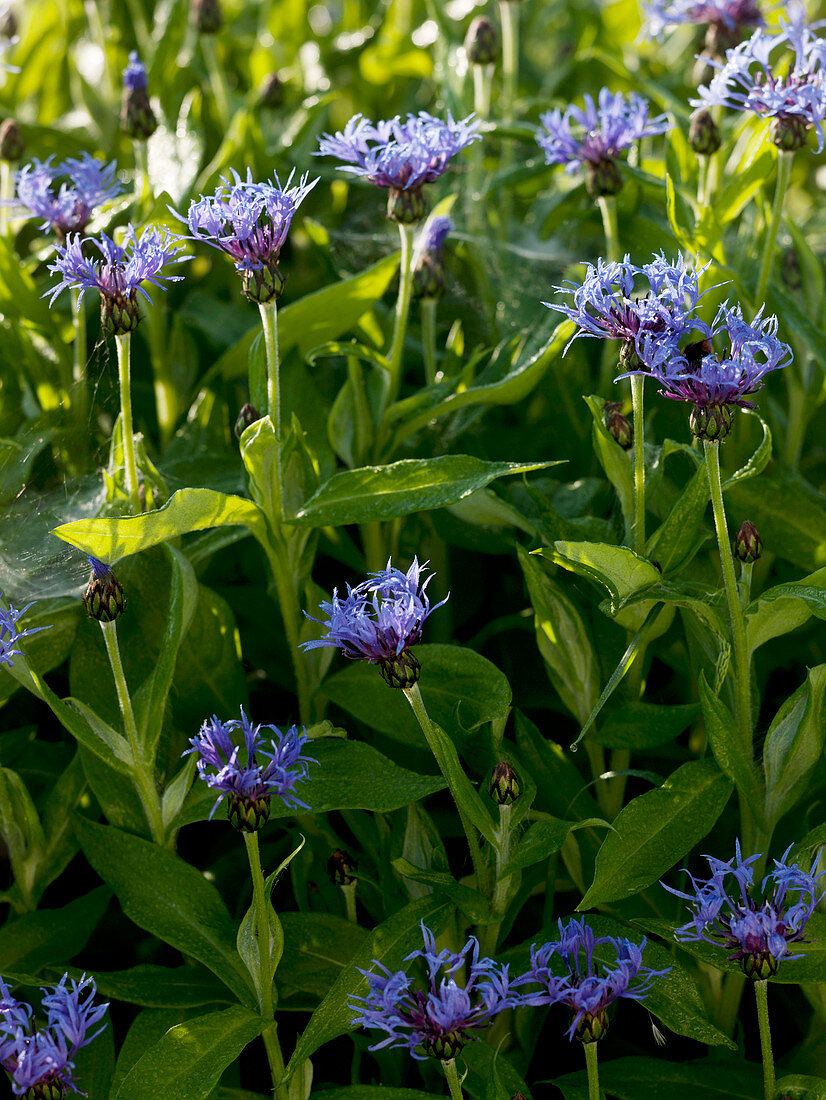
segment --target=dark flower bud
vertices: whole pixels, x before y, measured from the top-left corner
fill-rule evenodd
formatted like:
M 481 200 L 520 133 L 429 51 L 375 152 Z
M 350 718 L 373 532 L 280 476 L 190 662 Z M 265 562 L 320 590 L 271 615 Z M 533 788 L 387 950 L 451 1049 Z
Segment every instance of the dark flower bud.
M 634 435 L 632 422 L 622 414 L 622 404 L 618 402 L 606 402 L 603 409 L 603 422 L 606 429 L 623 449 L 629 450 L 633 445 Z
M 518 1090 L 511 1098 L 511 1100 L 526 1100 L 526 1097 Z
M 341 849 L 336 849 L 329 858 L 327 864 L 327 870 L 332 884 L 341 887 L 350 885 L 356 881 L 356 873 L 358 869 L 358 864 L 350 854 Z
M 284 99 L 284 83 L 277 72 L 273 72 L 266 77 L 262 83 L 259 90 L 257 102 L 259 107 L 271 109 L 277 109 L 282 106 Z
M 586 1013 L 577 1027 L 575 1034 L 577 1039 L 584 1044 L 598 1042 L 607 1032 L 609 1025 L 608 1013 L 605 1009 L 595 1014 Z
M 752 522 L 747 520 L 742 523 L 736 534 L 734 541 L 734 552 L 736 557 L 745 564 L 752 564 L 760 559 L 762 548 L 762 541 L 756 527 Z
M 109 566 L 95 558 L 90 557 L 92 572 L 82 599 L 89 617 L 100 622 L 113 622 L 125 611 L 126 597 L 122 586 Z
M 269 820 L 271 796 L 265 795 L 258 798 L 250 798 L 237 794 L 230 794 L 227 803 L 227 816 L 229 821 L 238 831 L 248 833 L 257 832 Z
M 12 118 L 6 118 L 0 125 L 0 159 L 9 162 L 19 161 L 25 152 L 25 143 L 17 122 Z
M 703 108 L 693 115 L 690 122 L 688 137 L 689 144 L 694 152 L 703 156 L 708 156 L 716 152 L 721 147 L 721 137 L 719 128 L 710 112 Z
M 66 1094 L 62 1081 L 57 1080 L 44 1080 L 30 1087 L 23 1095 L 23 1100 L 63 1100 Z
M 209 35 L 217 33 L 223 25 L 223 15 L 220 0 L 193 0 L 191 11 L 192 15 L 192 20 L 199 33 Z
M 726 51 L 735 47 L 741 40 L 743 36 L 743 30 L 740 24 L 736 23 L 732 26 L 728 26 L 722 21 L 716 21 L 708 24 L 705 36 L 705 48 L 704 53 L 713 58 L 724 61 L 726 55 Z
M 633 340 L 628 339 L 623 341 L 620 348 L 619 361 L 620 365 L 624 371 L 634 371 L 640 368 L 640 362 L 637 353 L 635 344 Z
M 246 429 L 251 425 L 261 419 L 261 415 L 255 407 L 250 403 L 245 403 L 240 410 L 235 423 L 234 430 L 236 436 L 239 440 Z
M 468 59 L 472 65 L 487 65 L 495 63 L 500 53 L 499 35 L 496 27 L 492 21 L 485 16 L 481 15 L 474 18 L 470 24 L 464 40 L 464 44 Z
M 148 140 L 157 129 L 157 120 L 149 100 L 148 92 L 146 87 L 133 87 L 125 86 L 123 90 L 121 113 L 121 129 L 130 137 L 135 140 Z
M 378 662 L 383 679 L 391 687 L 403 689 L 410 688 L 418 682 L 421 669 L 421 664 L 409 648 L 405 648 L 396 656 L 382 659 Z
M 711 404 L 706 406 L 693 406 L 690 416 L 690 427 L 693 435 L 698 439 L 712 441 L 723 440 L 728 436 L 733 422 L 734 408 L 730 405 Z
M 806 145 L 806 137 L 807 125 L 805 119 L 799 116 L 786 115 L 773 118 L 770 128 L 771 139 L 781 151 L 792 152 Z
M 596 163 L 590 161 L 586 162 L 586 189 L 593 198 L 616 195 L 622 189 L 623 183 L 619 169 L 615 161 L 607 156 Z
M 425 1045 L 428 1052 L 432 1056 L 442 1061 L 452 1061 L 461 1051 L 465 1044 L 465 1036 L 458 1029 L 438 1036 L 432 1040 L 428 1040 Z
M 766 981 L 777 973 L 780 961 L 767 951 L 762 953 L 746 954 L 739 959 L 742 970 L 746 977 L 754 981 Z
M 492 799 L 500 806 L 509 806 L 519 798 L 521 793 L 521 786 L 517 774 L 511 765 L 507 761 L 501 760 L 494 767 L 489 785 L 489 792 Z
M 140 314 L 137 297 L 137 291 L 133 289 L 126 294 L 101 294 L 101 323 L 104 330 L 114 335 L 122 335 L 135 331 L 140 321 Z
M 242 292 L 248 300 L 258 303 L 266 303 L 280 298 L 285 284 L 285 278 L 280 271 L 276 256 L 258 270 L 245 271 L 242 278 Z
M 422 185 L 405 189 L 390 187 L 388 193 L 387 218 L 397 223 L 408 225 L 416 224 L 424 219 L 427 213 L 427 208 Z
M 10 6 L 0 17 L 0 37 L 10 40 L 17 38 L 19 28 L 18 21 L 13 9 Z

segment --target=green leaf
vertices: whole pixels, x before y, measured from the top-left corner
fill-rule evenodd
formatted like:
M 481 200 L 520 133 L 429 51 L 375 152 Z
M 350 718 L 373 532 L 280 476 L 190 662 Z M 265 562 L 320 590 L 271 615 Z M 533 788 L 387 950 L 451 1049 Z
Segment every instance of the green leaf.
M 741 410 L 747 414 L 754 417 L 759 421 L 762 428 L 762 439 L 756 450 L 746 464 L 727 478 L 723 484 L 723 490 L 727 491 L 733 486 L 758 476 L 765 470 L 772 456 L 772 436 L 768 425 L 754 410 Z
M 48 965 L 65 965 L 84 948 L 106 909 L 111 895 L 106 887 L 100 887 L 59 909 L 41 909 L 5 923 L 0 930 L 0 972 L 19 971 L 36 971 Z
M 661 581 L 661 574 L 653 564 L 625 547 L 598 543 L 557 541 L 552 549 L 542 549 L 535 552 L 555 562 L 562 567 L 605 587 L 609 591 L 613 607 Z
M 406 858 L 400 857 L 392 860 L 392 865 L 399 875 L 430 886 L 434 892 L 445 896 L 473 923 L 483 924 L 490 923 L 495 917 L 487 900 L 476 890 L 461 884 L 449 873 L 427 870 L 417 867 Z
M 460 1056 L 460 1067 L 468 1071 L 463 1084 L 463 1091 L 473 1100 L 509 1100 L 518 1093 L 530 1099 L 531 1093 L 523 1078 L 504 1054 L 500 1050 L 485 1042 L 467 1044 Z
M 766 784 L 766 815 L 773 824 L 794 806 L 805 792 L 814 769 L 821 762 L 826 738 L 826 723 L 824 697 L 826 689 L 826 663 L 808 670 L 807 679 L 780 707 L 767 734 L 763 752 L 763 767 Z
M 398 1087 L 362 1085 L 352 1085 L 350 1086 L 323 1090 L 324 1094 L 323 1100 L 433 1100 L 437 1097 L 442 1100 L 443 1092 L 433 1093 Z
M 172 1028 L 140 1058 L 122 1081 L 112 1100 L 157 1100 L 159 1095 L 174 1096 L 176 1100 L 206 1100 L 219 1080 L 224 1070 L 234 1063 L 248 1044 L 262 1032 L 267 1023 L 262 1017 L 240 1006 L 234 1006 L 189 1020 Z
M 431 459 L 405 459 L 386 466 L 370 466 L 337 473 L 312 496 L 290 521 L 298 526 L 318 527 L 387 520 L 456 503 L 501 476 L 529 473 L 558 463 L 531 463 L 490 462 L 468 455 L 446 455 Z
M 716 1058 L 712 1061 L 671 1062 L 661 1058 L 653 1059 L 632 1057 L 609 1061 L 600 1065 L 600 1086 L 617 1100 L 661 1100 L 665 1095 L 671 1100 L 754 1100 L 762 1093 L 762 1071 L 760 1065 L 739 1060 L 722 1063 Z M 588 1100 L 587 1084 L 583 1072 L 555 1078 L 554 1083 L 561 1091 L 566 1100 Z
M 284 936 L 284 948 L 278 976 L 279 1010 L 304 1006 L 306 998 L 318 1003 L 325 996 L 345 965 L 351 961 L 366 939 L 368 931 L 345 918 L 325 913 L 285 912 L 280 914 Z
M 738 790 L 748 803 L 758 822 L 763 823 L 764 794 L 762 782 L 753 763 L 751 745 L 745 746 L 739 733 L 734 717 L 720 698 L 712 692 L 708 685 L 704 672 L 700 670 L 698 688 L 703 711 L 706 732 L 715 760 L 720 768 L 735 784 Z
M 771 476 L 735 484 L 727 492 L 727 504 L 740 515 L 747 516 L 757 527 L 765 546 L 771 547 L 772 552 L 810 573 L 826 565 L 826 510 L 823 496 L 804 486 L 801 481 L 781 470 Z
M 792 1100 L 826 1100 L 826 1079 L 802 1074 L 792 1074 L 781 1078 L 776 1082 L 777 1094 Z
M 598 853 L 593 883 L 577 909 L 583 910 L 633 895 L 653 883 L 687 853 L 695 844 L 709 833 L 729 798 L 733 786 L 729 778 L 721 773 L 715 764 L 704 760 L 683 764 L 657 789 L 638 796 L 621 810 L 613 822 L 614 830 L 607 835 Z
M 512 874 L 544 861 L 550 856 L 561 849 L 570 832 L 585 828 L 598 827 L 611 828 L 609 823 L 599 818 L 589 818 L 576 822 L 544 818 L 532 823 L 513 851 L 509 862 L 500 877 L 505 878 Z
M 605 400 L 596 395 L 583 397 L 593 417 L 592 435 L 594 451 L 606 475 L 616 491 L 622 513 L 625 531 L 632 531 L 634 519 L 634 479 L 632 459 L 629 453 L 621 447 L 608 431 L 604 423 L 604 412 Z
M 441 727 L 430 718 L 430 734 L 427 739 L 429 746 L 457 804 L 460 813 L 466 817 L 490 844 L 497 844 L 496 827 L 487 805 L 469 779 L 461 763 L 454 743 Z
M 696 719 L 700 709 L 697 704 L 675 705 L 668 706 L 638 702 L 626 704 L 615 709 L 603 717 L 602 721 L 590 732 L 589 740 L 596 744 L 635 751 L 656 747 L 674 740 Z
M 784 635 L 805 624 L 813 614 L 820 619 L 826 619 L 826 566 L 797 581 L 784 583 L 762 592 L 760 596 L 747 607 L 745 613 L 749 652 L 753 653 L 757 648 L 773 638 Z
M 698 538 L 709 500 L 709 484 L 704 459 L 694 473 L 663 524 L 654 532 L 646 547 L 646 556 L 658 562 L 664 574 L 679 572 L 693 557 L 699 546 Z
M 227 1002 L 231 1003 L 233 999 L 226 986 L 205 969 L 190 963 L 184 966 L 168 967 L 146 964 L 142 964 L 127 970 L 108 972 L 93 972 L 99 993 L 103 996 L 147 1008 L 191 1008 L 214 1003 Z

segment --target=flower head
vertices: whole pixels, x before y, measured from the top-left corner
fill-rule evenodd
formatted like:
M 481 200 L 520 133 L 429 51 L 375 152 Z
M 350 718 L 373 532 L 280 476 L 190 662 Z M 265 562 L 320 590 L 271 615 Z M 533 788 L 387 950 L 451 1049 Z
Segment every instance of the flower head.
M 423 988 L 418 988 L 413 978 L 403 970 L 392 972 L 376 960 L 373 965 L 382 972 L 362 971 L 368 980 L 369 991 L 365 997 L 356 997 L 350 1007 L 357 1012 L 353 1025 L 379 1029 L 386 1035 L 369 1049 L 374 1050 L 390 1047 L 407 1048 L 415 1059 L 423 1060 L 427 1055 L 450 1061 L 473 1036 L 473 1032 L 486 1027 L 499 1012 L 517 1003 L 518 997 L 512 991 L 507 968 L 488 958 L 479 958 L 479 942 L 472 936 L 457 954 L 446 949 L 437 952 L 433 933 L 421 922 L 424 948 L 412 952 L 405 961 L 422 958 L 427 973 Z M 466 975 L 464 986 L 457 983 L 455 975 L 464 967 Z
M 338 646 L 346 657 L 380 664 L 383 676 L 390 686 L 409 687 L 417 681 L 420 668 L 418 661 L 409 649 L 421 640 L 423 624 L 432 612 L 445 603 L 448 597 L 431 607 L 426 588 L 434 574 L 423 575 L 428 563 L 421 565 L 416 557 L 406 574 L 392 566 L 390 560 L 384 570 L 369 575 L 367 580 L 353 588 L 348 585 L 346 599 L 340 600 L 335 589 L 331 601 L 320 604 L 320 608 L 328 617 L 328 622 L 306 616 L 328 628 L 329 633 L 323 637 L 303 644 L 305 650 L 326 646 Z
M 111 622 L 118 618 L 125 610 L 126 598 L 123 587 L 110 566 L 92 556 L 87 556 L 92 569 L 87 586 L 82 597 L 88 616 L 100 622 Z
M 734 952 L 728 958 L 738 961 L 746 975 L 755 980 L 764 980 L 774 975 L 783 959 L 793 960 L 802 956 L 788 954 L 788 944 L 803 941 L 805 927 L 815 908 L 825 895 L 818 882 L 826 870 L 817 870 L 821 853 L 816 858 L 809 873 L 786 863 L 791 846 L 763 880 L 759 895 L 755 897 L 753 864 L 759 859 L 759 855 L 742 858 L 739 840 L 735 844 L 735 858 L 727 863 L 706 855 L 712 874 L 707 880 L 697 880 L 689 874 L 693 893 L 685 893 L 663 884 L 669 892 L 687 901 L 692 911 L 692 919 L 673 933 L 680 942 L 704 941 Z
M 641 1000 L 647 995 L 655 978 L 664 976 L 670 969 L 656 971 L 641 964 L 646 941 L 644 937 L 640 945 L 626 939 L 607 936 L 597 937 L 584 920 L 570 920 L 567 925 L 559 921 L 560 939 L 531 949 L 531 965 L 528 971 L 513 982 L 514 987 L 537 984 L 540 990 L 523 994 L 520 1003 L 526 1005 L 565 1004 L 574 1014 L 568 1033 L 569 1039 L 578 1038 L 583 1042 L 595 1042 L 604 1035 L 608 1027 L 607 1008 L 618 998 Z M 601 958 L 595 961 L 594 954 L 601 956 L 605 947 L 616 956 L 612 966 Z
M 179 281 L 183 276 L 161 273 L 166 264 L 181 262 L 185 257 L 180 254 L 181 242 L 167 230 L 156 226 L 147 227 L 139 238 L 131 225 L 127 228 L 124 246 L 118 245 L 103 232 L 98 238 L 83 238 L 78 234 L 69 235 L 64 246 L 56 246 L 57 259 L 48 269 L 62 278 L 51 292 L 50 305 L 65 288 L 79 289 L 79 302 L 88 290 L 100 291 L 104 323 L 109 330 L 119 334 L 133 331 L 140 319 L 137 303 L 138 292 L 150 301 L 144 282 L 163 288 L 162 280 Z M 88 254 L 90 246 L 97 250 L 101 259 L 93 259 Z
M 55 231 L 59 239 L 64 240 L 69 233 L 83 233 L 97 208 L 118 195 L 124 188 L 115 178 L 116 164 L 114 160 L 107 164 L 87 153 L 83 153 L 77 158 L 71 158 L 54 165 L 51 157 L 44 162 L 37 160 L 20 168 L 16 177 L 16 198 L 33 216 L 44 219 L 42 229 Z
M 744 34 L 764 23 L 758 0 L 652 0 L 642 5 L 646 19 L 645 32 L 655 38 L 681 24 L 702 25 L 706 27 L 706 42 L 711 53 L 716 54 L 737 43 Z
M 95 1025 L 99 1024 L 108 1008 L 107 1004 L 94 1004 L 96 989 L 93 979 L 83 976 L 78 982 L 65 976 L 50 991 L 43 988 L 41 1002 L 46 1018 L 45 1026 L 35 1021 L 33 1010 L 29 1005 L 14 998 L 4 980 L 0 976 L 0 1063 L 9 1075 L 13 1094 L 22 1097 L 32 1088 L 34 1096 L 62 1096 L 67 1091 L 78 1092 L 73 1076 L 74 1067 L 73 1060 L 77 1051 L 91 1042 L 104 1030 L 105 1024 L 90 1034 Z
M 214 716 L 204 722 L 198 734 L 190 739 L 190 747 L 184 754 L 196 753 L 198 774 L 218 795 L 210 815 L 210 819 L 223 797 L 229 796 L 228 817 L 236 827 L 244 831 L 254 831 L 261 827 L 269 817 L 271 796 L 278 795 L 287 807 L 299 806 L 307 808 L 294 792 L 295 785 L 308 777 L 308 764 L 317 762 L 301 753 L 309 738 L 294 725 L 285 733 L 272 725 L 252 725 L 241 707 L 241 719 L 223 722 Z M 233 741 L 232 732 L 239 730 L 243 733 L 246 763 L 239 761 L 240 746 Z M 266 742 L 262 730 L 270 731 L 274 736 Z
M 589 191 L 595 195 L 613 194 L 620 190 L 622 182 L 614 161 L 618 154 L 641 138 L 664 133 L 673 125 L 665 114 L 651 118 L 649 103 L 634 92 L 626 98 L 621 92 L 613 93 L 607 88 L 601 88 L 596 104 L 590 95 L 584 95 L 584 109 L 571 104 L 563 111 L 556 109 L 545 112 L 539 119 L 545 130 L 536 135 L 537 142 L 544 153 L 548 164 L 565 164 L 568 174 L 584 167 Z
M 18 628 L 18 621 L 34 603 L 30 603 L 19 610 L 10 605 L 7 609 L 0 607 L 0 666 L 7 665 L 10 669 L 13 665 L 12 657 L 25 655 L 16 646 L 20 639 L 50 627 L 35 627 L 23 630 Z
M 295 173 L 290 174 L 285 186 L 281 186 L 277 176 L 270 182 L 255 183 L 249 169 L 245 181 L 233 170 L 231 180 L 224 177 L 214 194 L 192 202 L 185 218 L 172 209 L 173 214 L 188 225 L 191 239 L 202 241 L 224 252 L 234 260 L 236 269 L 244 277 L 244 293 L 254 301 L 267 301 L 280 296 L 284 280 L 278 268 L 278 260 L 297 209 L 319 180 L 310 180 L 307 172 L 291 187 Z
M 129 53 L 129 62 L 123 73 L 123 88 L 121 110 L 121 126 L 124 132 L 136 140 L 148 140 L 157 129 L 157 120 L 149 99 L 147 70 L 135 50 Z

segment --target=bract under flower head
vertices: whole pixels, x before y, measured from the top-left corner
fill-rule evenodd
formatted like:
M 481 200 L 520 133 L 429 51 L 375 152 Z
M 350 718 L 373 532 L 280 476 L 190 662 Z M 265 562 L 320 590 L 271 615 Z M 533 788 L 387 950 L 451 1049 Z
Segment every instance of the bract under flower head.
M 787 862 L 791 845 L 763 880 L 759 896 L 754 896 L 753 865 L 761 857 L 757 855 L 742 858 L 739 840 L 735 844 L 735 857 L 727 863 L 706 855 L 712 874 L 707 880 L 698 880 L 688 874 L 694 893 L 685 893 L 663 884 L 666 890 L 689 903 L 693 919 L 674 931 L 675 939 L 685 942 L 702 940 L 734 952 L 728 958 L 738 961 L 747 976 L 757 980 L 764 980 L 776 973 L 781 961 L 802 957 L 788 954 L 789 944 L 803 941 L 806 925 L 818 903 L 826 896 L 819 881 L 826 871 L 817 869 L 822 853 L 818 854 L 809 873 Z
M 541 989 L 521 995 L 520 1004 L 531 1005 L 565 1004 L 574 1014 L 568 1033 L 569 1039 L 578 1038 L 583 1042 L 593 1042 L 601 1039 L 608 1027 L 607 1009 L 618 998 L 641 1000 L 648 994 L 655 978 L 665 976 L 671 968 L 658 971 L 642 965 L 642 956 L 646 942 L 645 937 L 639 945 L 627 939 L 608 936 L 597 937 L 583 919 L 559 924 L 560 939 L 531 949 L 531 965 L 528 971 L 513 982 L 514 988 L 536 983 Z M 610 954 L 614 956 L 610 963 L 605 956 Z
M 52 157 L 43 162 L 37 160 L 20 168 L 16 177 L 16 199 L 36 217 L 44 219 L 42 230 L 53 229 L 62 240 L 70 233 L 83 233 L 97 208 L 118 195 L 124 188 L 115 178 L 116 162 L 106 163 L 87 153 L 83 153 L 77 158 L 69 158 L 55 165 Z
M 94 1005 L 96 987 L 93 979 L 83 976 L 79 982 L 65 975 L 52 990 L 42 989 L 42 1007 L 46 1014 L 46 1026 L 35 1021 L 33 1011 L 29 1005 L 14 998 L 4 980 L 0 976 L 0 1063 L 9 1075 L 14 1096 L 23 1096 L 29 1089 L 53 1087 L 54 1095 L 62 1095 L 67 1091 L 78 1092 L 73 1076 L 75 1055 L 80 1048 L 89 1044 L 104 1030 L 105 1024 L 92 1034 L 92 1030 L 102 1019 L 108 1007 L 106 1003 Z
M 487 1026 L 499 1012 L 516 1004 L 519 999 L 512 991 L 507 968 L 488 958 L 479 958 L 479 942 L 472 936 L 458 953 L 444 949 L 437 952 L 433 933 L 421 922 L 424 948 L 412 952 L 405 961 L 422 958 L 427 972 L 424 988 L 417 988 L 413 978 L 404 970 L 392 972 L 376 960 L 373 964 L 381 973 L 361 970 L 369 982 L 367 996 L 354 997 L 350 1006 L 357 1014 L 352 1021 L 353 1025 L 378 1029 L 386 1034 L 370 1050 L 395 1047 L 408 1049 L 415 1059 L 424 1060 L 428 1055 L 443 1060 L 452 1060 L 467 1042 L 475 1037 L 472 1033 Z M 463 986 L 456 981 L 457 972 L 464 968 L 466 977 Z
M 10 605 L 7 609 L 0 607 L 0 666 L 5 665 L 11 668 L 13 664 L 13 657 L 22 656 L 23 652 L 16 647 L 19 640 L 50 627 L 34 627 L 23 630 L 19 628 L 18 621 L 34 603 L 30 603 L 19 610 Z
M 338 646 L 346 657 L 380 664 L 385 679 L 393 686 L 409 687 L 418 679 L 418 662 L 408 649 L 420 641 L 424 622 L 432 612 L 445 603 L 448 597 L 431 607 L 426 588 L 434 574 L 425 575 L 426 563 L 420 565 L 416 557 L 406 574 L 393 567 L 390 560 L 384 570 L 369 575 L 367 580 L 353 588 L 348 585 L 346 598 L 341 600 L 334 589 L 332 600 L 321 604 L 320 608 L 328 617 L 328 621 L 306 616 L 328 628 L 329 633 L 322 638 L 303 643 L 302 648 L 308 650 L 323 646 Z

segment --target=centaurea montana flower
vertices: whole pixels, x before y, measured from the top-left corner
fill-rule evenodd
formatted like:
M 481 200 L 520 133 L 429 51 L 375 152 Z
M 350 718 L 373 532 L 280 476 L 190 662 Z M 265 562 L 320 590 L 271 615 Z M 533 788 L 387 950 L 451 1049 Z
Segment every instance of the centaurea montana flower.
M 78 234 L 69 235 L 65 245 L 56 247 L 57 259 L 48 269 L 62 278 L 50 292 L 50 306 L 64 289 L 79 289 L 79 304 L 88 290 L 100 291 L 102 322 L 107 330 L 119 335 L 134 331 L 140 320 L 137 297 L 138 293 L 151 302 L 142 284 L 147 282 L 164 290 L 163 281 L 179 281 L 183 276 L 161 273 L 166 265 L 180 262 L 187 257 L 180 255 L 181 241 L 166 229 L 156 226 L 146 227 L 139 238 L 131 224 L 126 231 L 123 245 L 118 245 L 103 232 L 98 238 L 84 238 Z M 87 255 L 90 245 L 100 254 L 100 259 L 94 259 Z
M 598 94 L 597 103 L 588 93 L 584 97 L 584 108 L 571 104 L 562 111 L 558 108 L 546 112 L 539 117 L 545 132 L 538 132 L 535 139 L 545 154 L 546 164 L 564 164 L 569 175 L 584 167 L 587 190 L 595 197 L 616 194 L 623 185 L 615 160 L 618 154 L 643 137 L 662 134 L 673 126 L 666 114 L 650 117 L 650 104 L 636 93 L 630 93 L 627 98 L 621 92 L 613 93 L 604 86 Z
M 83 234 L 97 208 L 114 198 L 123 190 L 122 184 L 115 178 L 116 164 L 114 160 L 107 164 L 86 152 L 75 158 L 69 158 L 55 165 L 50 157 L 44 162 L 37 160 L 20 168 L 16 177 L 16 201 L 30 211 L 31 215 L 43 219 L 42 230 L 54 230 L 59 241 L 64 242 L 69 233 Z
M 427 976 L 424 989 L 417 988 L 412 977 L 403 970 L 392 972 L 377 960 L 373 964 L 381 973 L 362 970 L 368 981 L 368 994 L 363 997 L 355 997 L 350 1006 L 357 1014 L 351 1024 L 383 1031 L 386 1035 L 369 1049 L 406 1048 L 415 1059 L 422 1060 L 429 1056 L 448 1062 L 456 1057 L 466 1043 L 474 1038 L 473 1032 L 486 1027 L 499 1012 L 514 1005 L 519 1000 L 512 990 L 507 967 L 489 958 L 480 958 L 478 940 L 471 936 L 459 952 L 443 949 L 437 953 L 434 934 L 421 922 L 424 948 L 413 951 L 404 961 L 420 958 L 425 962 Z M 466 973 L 464 985 L 457 984 L 456 973 L 464 968 Z
M 643 11 L 646 21 L 644 32 L 655 38 L 681 24 L 701 25 L 706 27 L 706 48 L 712 56 L 722 56 L 727 48 L 732 47 L 754 28 L 763 25 L 764 21 L 758 0 L 652 0 L 643 4 Z
M 51 990 L 43 989 L 41 1003 L 46 1015 L 45 1027 L 36 1021 L 31 1007 L 13 997 L 4 980 L 0 976 L 0 1063 L 9 1075 L 13 1094 L 32 1100 L 60 1100 L 68 1091 L 79 1092 L 73 1077 L 75 1055 L 80 1048 L 89 1044 L 105 1029 L 105 1024 L 92 1034 L 91 1030 L 101 1021 L 108 1007 L 106 1003 L 94 1005 L 96 987 L 92 978 L 84 976 L 78 981 L 65 976 Z
M 805 927 L 817 905 L 826 895 L 819 881 L 826 872 L 826 868 L 817 870 L 823 852 L 819 852 L 808 874 L 796 865 L 787 865 L 791 845 L 763 880 L 758 898 L 753 896 L 754 863 L 762 857 L 758 854 L 743 859 L 738 839 L 734 859 L 727 863 L 706 855 L 712 873 L 708 879 L 696 879 L 687 871 L 694 893 L 685 893 L 663 884 L 666 890 L 689 903 L 693 916 L 689 922 L 674 931 L 675 938 L 681 942 L 703 941 L 734 952 L 728 959 L 739 962 L 746 976 L 759 981 L 773 976 L 784 959 L 792 960 L 803 956 L 789 954 L 789 943 L 804 942 Z
M 229 795 L 227 807 L 228 818 L 238 830 L 248 832 L 257 831 L 269 818 L 271 797 L 277 794 L 288 808 L 297 807 L 309 808 L 295 793 L 294 786 L 308 777 L 308 765 L 317 761 L 301 753 L 308 740 L 306 733 L 293 726 L 285 733 L 273 725 L 253 725 L 241 707 L 241 718 L 224 722 L 214 716 L 204 722 L 198 734 L 190 739 L 190 747 L 182 755 L 197 754 L 198 776 L 219 793 L 210 815 L 210 820 L 222 799 Z M 246 763 L 239 761 L 240 746 L 233 741 L 232 732 L 242 731 L 246 755 Z M 275 736 L 266 741 L 262 733 L 265 729 Z
M 399 116 L 374 123 L 358 114 L 349 120 L 342 132 L 321 135 L 317 155 L 333 156 L 345 162 L 341 170 L 367 179 L 378 186 L 388 188 L 388 218 L 403 224 L 412 224 L 422 220 L 426 212 L 422 189 L 425 184 L 433 182 L 445 172 L 453 156 L 481 137 L 477 130 L 480 122 L 471 115 L 457 122 L 449 112 L 445 121 L 422 111 L 418 115 L 410 114 L 404 122 Z
M 725 63 L 711 62 L 718 70 L 708 85 L 700 85 L 696 99 L 690 101 L 696 108 L 723 106 L 742 111 L 750 111 L 761 118 L 770 119 L 772 140 L 781 150 L 792 151 L 805 145 L 807 128 L 814 128 L 817 136 L 817 151 L 821 153 L 826 143 L 822 124 L 826 116 L 826 39 L 818 37 L 797 12 L 797 17 L 782 22 L 783 32 L 773 35 L 759 29 L 746 41 L 727 51 Z M 784 76 L 780 72 L 780 63 L 771 64 L 771 55 L 778 47 L 790 46 L 794 53 L 794 63 Z
M 292 171 L 283 188 L 276 175 L 272 181 L 256 184 L 249 169 L 245 180 L 233 170 L 231 179 L 223 177 L 215 193 L 192 202 L 185 218 L 170 207 L 171 212 L 189 227 L 190 239 L 204 242 L 224 252 L 234 260 L 236 270 L 243 276 L 243 292 L 251 301 L 267 302 L 280 297 L 285 280 L 278 267 L 279 257 L 297 209 L 319 180 L 310 180 L 307 172 L 291 187 L 294 176 Z
M 609 1026 L 608 1007 L 619 998 L 641 1000 L 649 993 L 655 978 L 666 976 L 671 968 L 658 971 L 643 965 L 642 956 L 646 943 L 645 936 L 639 945 L 627 939 L 608 936 L 597 937 L 584 920 L 573 919 L 566 924 L 559 920 L 560 939 L 540 946 L 532 945 L 530 969 L 512 982 L 514 988 L 536 983 L 541 989 L 521 995 L 520 1004 L 533 1006 L 560 1003 L 566 1005 L 574 1015 L 567 1033 L 570 1040 L 576 1037 L 583 1043 L 595 1042 L 604 1036 Z M 605 948 L 615 955 L 612 964 L 604 959 Z
M 413 259 L 413 281 L 414 294 L 419 298 L 438 298 L 443 294 L 446 283 L 446 275 L 444 257 L 444 247 L 448 236 L 455 226 L 452 219 L 441 214 L 430 218 L 423 228 L 415 247 Z
M 393 567 L 389 559 L 385 569 L 368 575 L 368 579 L 352 589 L 348 584 L 346 598 L 341 600 L 334 589 L 332 600 L 321 604 L 320 608 L 328 617 L 328 622 L 306 615 L 313 621 L 321 623 L 330 631 L 322 638 L 303 643 L 301 648 L 308 650 L 324 646 L 335 646 L 341 649 L 345 657 L 379 664 L 382 676 L 390 687 L 409 688 L 418 681 L 421 665 L 409 648 L 421 640 L 423 624 L 430 614 L 447 601 L 448 597 L 431 607 L 426 588 L 435 574 L 423 575 L 428 563 L 419 564 L 416 557 L 406 574 Z
M 123 89 L 121 111 L 121 126 L 124 132 L 134 139 L 146 141 L 157 130 L 157 120 L 149 100 L 147 71 L 137 52 L 132 50 L 129 55 L 128 64 L 123 73 Z
M 18 621 L 34 603 L 30 603 L 19 610 L 10 605 L 7 609 L 0 607 L 0 666 L 5 665 L 11 668 L 14 662 L 12 658 L 16 656 L 24 656 L 23 652 L 16 647 L 20 639 L 50 627 L 34 627 L 22 630 L 18 626 Z

